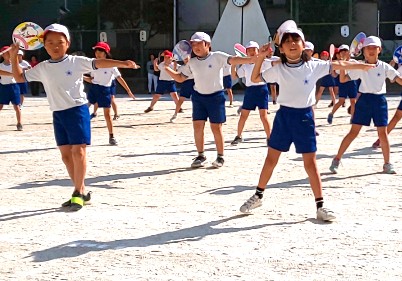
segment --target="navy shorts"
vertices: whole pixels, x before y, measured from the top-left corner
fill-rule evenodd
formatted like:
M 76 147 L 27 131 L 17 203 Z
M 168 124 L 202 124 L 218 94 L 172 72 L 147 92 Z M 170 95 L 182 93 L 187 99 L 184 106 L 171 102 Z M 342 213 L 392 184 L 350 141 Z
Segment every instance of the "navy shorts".
M 177 92 L 176 85 L 175 86 L 175 81 L 173 81 L 159 80 L 157 85 L 157 89 L 156 89 L 155 93 L 161 95 L 165 94 L 166 92 L 168 93 Z
M 85 144 L 90 145 L 91 141 L 91 135 L 90 118 L 89 109 L 87 105 L 83 105 L 60 111 L 53 111 L 53 124 L 55 137 L 57 146 L 68 145 L 76 145 Z
M 204 120 L 206 121 L 209 118 L 210 123 L 222 123 L 226 122 L 225 99 L 224 92 L 220 91 L 212 94 L 201 94 L 194 90 L 191 97 L 193 108 L 193 113 L 192 115 L 193 121 Z
M 379 95 L 377 94 L 372 94 L 362 93 L 356 103 L 355 110 L 352 120 L 352 124 L 362 125 L 366 126 L 370 126 L 372 119 L 375 126 L 378 127 L 388 126 L 388 108 L 386 99 L 384 94 Z
M 116 91 L 117 85 L 116 80 L 115 78 L 112 82 L 111 87 L 111 93 L 112 95 L 116 95 Z
M 180 96 L 185 98 L 190 99 L 192 94 L 194 90 L 194 79 L 189 79 L 185 81 L 181 84 L 180 92 Z
M 334 78 L 331 74 L 329 74 L 327 75 L 322 78 L 320 86 L 323 87 L 332 87 L 336 86 L 336 84 Z
M 20 90 L 20 94 L 23 95 L 28 93 L 28 83 L 26 82 L 22 82 L 24 83 L 17 83 L 18 87 L 19 85 Z
M 99 108 L 111 108 L 111 104 L 112 86 L 108 87 L 103 86 L 96 84 L 91 84 L 90 90 L 88 95 L 88 99 L 91 104 L 93 104 L 97 103 Z
M 312 108 L 311 107 L 305 108 L 293 108 L 282 106 L 280 108 L 277 112 L 274 121 L 273 126 L 268 145 L 272 148 L 284 152 L 288 151 L 293 142 L 297 153 L 311 153 L 317 151 L 315 129 L 315 125 Z
M 242 109 L 247 110 L 254 110 L 258 107 L 260 109 L 268 109 L 269 93 L 268 87 L 265 83 L 265 85 L 262 85 L 250 86 L 246 88 L 245 94 L 243 102 Z
M 18 105 L 21 103 L 20 94 L 20 89 L 18 85 L 18 84 L 13 83 L 15 84 L 9 84 L 1 85 L 0 90 L 0 104 L 7 105 L 11 102 L 14 105 Z
M 224 89 L 231 89 L 232 87 L 232 80 L 231 75 L 227 75 L 223 77 L 223 81 Z
M 354 80 L 344 83 L 340 83 L 339 86 L 339 98 L 345 98 L 345 99 L 349 97 L 351 99 L 353 99 L 357 97 L 357 84 L 355 80 Z

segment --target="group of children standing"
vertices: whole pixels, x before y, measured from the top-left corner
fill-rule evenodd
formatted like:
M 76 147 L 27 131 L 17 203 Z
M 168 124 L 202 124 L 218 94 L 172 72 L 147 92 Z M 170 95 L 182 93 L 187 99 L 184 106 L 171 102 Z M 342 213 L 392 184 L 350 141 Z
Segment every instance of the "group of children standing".
M 209 120 L 217 151 L 217 156 L 211 165 L 217 169 L 224 165 L 224 141 L 222 126 L 226 119 L 224 87 L 224 68 L 229 68 L 234 78 L 245 78 L 246 89 L 236 137 L 232 144 L 242 142 L 242 132 L 249 113 L 258 107 L 268 144 L 268 151 L 255 193 L 240 207 L 240 211 L 246 213 L 262 205 L 264 192 L 282 153 L 288 151 L 293 142 L 297 152 L 302 154 L 304 165 L 315 199 L 317 220 L 332 221 L 336 215 L 324 205 L 321 180 L 316 161 L 317 142 L 313 107 L 316 103 L 316 81 L 335 71 L 339 72 L 340 82 L 360 79 L 359 98 L 351 121 L 352 125 L 350 132 L 346 135 L 329 169 L 336 174 L 342 156 L 363 125 L 369 125 L 373 118 L 384 155 L 384 173 L 395 173 L 389 158 L 389 145 L 387 135 L 387 104 L 384 96 L 386 77 L 402 85 L 401 75 L 392 67 L 378 60 L 381 49 L 381 40 L 373 36 L 367 37 L 363 44 L 364 63 L 349 60 L 341 54 L 340 60 L 312 60 L 306 49 L 311 49 L 303 34 L 292 21 L 287 21 L 278 30 L 275 41 L 280 51 L 280 57 L 272 59 L 272 49 L 269 44 L 260 47 L 256 42 L 250 41 L 246 47 L 248 57 L 236 57 L 220 51 L 211 51 L 211 37 L 203 32 L 196 32 L 190 40 L 194 56 L 185 59 L 184 65 L 178 66 L 173 60 L 173 54 L 166 50 L 164 54 L 164 61 L 153 66 L 161 72 L 157 91 L 145 113 L 150 112 L 162 93 L 168 91 L 177 105 L 172 119 L 173 123 L 184 99 L 191 96 L 194 139 L 198 154 L 191 163 L 192 169 L 204 166 L 207 160 L 204 147 L 204 132 L 206 121 Z M 104 108 L 109 131 L 111 145 L 114 138 L 112 129 L 110 112 L 113 78 L 117 78 L 130 96 L 134 97 L 116 67 L 138 69 L 134 61 L 119 61 L 110 59 L 110 48 L 105 42 L 94 45 L 95 59 L 66 55 L 70 42 L 70 37 L 67 27 L 54 23 L 44 30 L 44 46 L 51 58 L 30 69 L 23 70 L 18 63 L 18 45 L 13 45 L 8 55 L 11 67 L 0 75 L 17 82 L 39 81 L 44 84 L 53 118 L 54 131 L 57 145 L 74 186 L 73 197 L 62 205 L 74 211 L 81 209 L 91 195 L 85 192 L 86 147 L 91 142 L 90 117 L 83 85 L 84 80 L 94 84 L 88 96 L 91 103 Z M 267 83 L 277 83 L 282 91 L 276 100 L 280 105 L 270 130 L 267 114 L 269 93 Z M 178 98 L 174 81 L 183 83 L 184 95 Z M 82 78 L 85 73 L 90 73 L 92 77 Z M 398 108 L 400 120 L 402 109 Z

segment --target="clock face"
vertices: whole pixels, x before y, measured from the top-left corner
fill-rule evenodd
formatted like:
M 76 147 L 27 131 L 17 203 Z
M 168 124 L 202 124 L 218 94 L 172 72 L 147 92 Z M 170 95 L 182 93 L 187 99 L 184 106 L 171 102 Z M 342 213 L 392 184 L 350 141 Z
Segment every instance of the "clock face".
M 232 0 L 233 4 L 238 7 L 242 7 L 246 5 L 247 5 L 250 0 Z

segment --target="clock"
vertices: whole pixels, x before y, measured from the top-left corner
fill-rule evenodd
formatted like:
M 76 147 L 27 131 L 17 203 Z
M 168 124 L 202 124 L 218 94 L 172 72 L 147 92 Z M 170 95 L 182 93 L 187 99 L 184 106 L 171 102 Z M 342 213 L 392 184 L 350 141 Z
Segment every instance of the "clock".
M 239 7 L 243 7 L 247 5 L 248 4 L 250 0 L 232 0 L 232 2 L 235 6 Z

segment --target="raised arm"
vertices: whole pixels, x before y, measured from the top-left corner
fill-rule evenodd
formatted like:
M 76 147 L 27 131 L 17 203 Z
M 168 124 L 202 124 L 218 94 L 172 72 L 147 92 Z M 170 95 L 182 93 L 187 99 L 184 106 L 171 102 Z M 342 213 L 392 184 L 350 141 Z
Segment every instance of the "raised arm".
M 345 61 L 334 61 L 333 60 L 332 65 L 333 70 L 367 70 L 371 69 L 375 67 L 375 64 L 370 64 L 357 62 Z
M 169 67 L 167 66 L 166 65 L 165 69 L 168 74 L 176 81 L 179 83 L 180 83 L 184 82 L 187 78 L 186 76 L 179 72 L 175 71 Z
M 264 82 L 263 81 L 261 77 L 261 68 L 265 58 L 265 55 L 263 54 L 259 54 L 253 68 L 251 76 L 251 81 L 254 83 Z
M 9 52 L 10 53 L 10 57 L 12 68 L 12 75 L 18 84 L 19 83 L 25 82 L 24 79 L 23 74 L 23 70 L 19 64 L 17 53 L 19 49 L 19 48 L 18 44 L 12 44 L 11 47 L 12 47 Z
M 135 99 L 135 97 L 132 93 L 131 90 L 125 80 L 120 76 L 119 76 L 116 78 L 119 83 L 126 91 L 129 96 L 133 99 Z
M 135 61 L 128 60 L 124 61 L 108 59 L 96 59 L 95 62 L 95 67 L 98 68 L 110 68 L 114 67 L 123 68 L 128 68 L 137 69 L 141 67 L 134 62 Z

